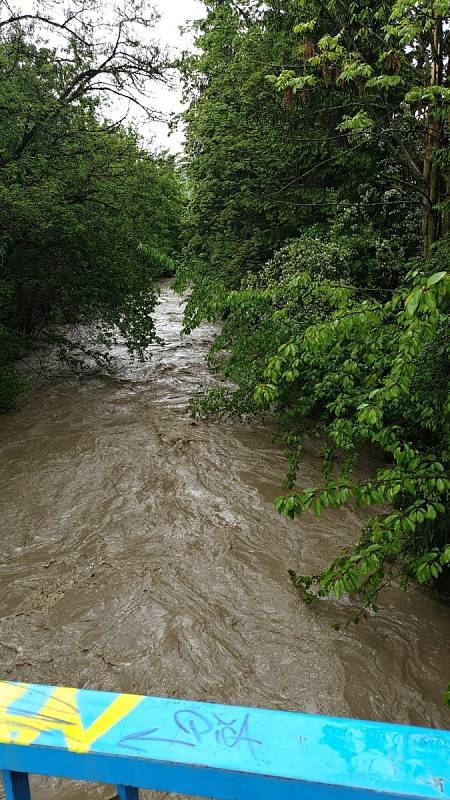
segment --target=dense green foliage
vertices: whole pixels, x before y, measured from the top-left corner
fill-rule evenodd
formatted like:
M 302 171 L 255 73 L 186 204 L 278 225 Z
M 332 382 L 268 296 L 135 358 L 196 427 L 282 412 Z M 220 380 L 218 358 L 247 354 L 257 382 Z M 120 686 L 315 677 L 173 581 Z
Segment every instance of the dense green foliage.
M 450 485 L 449 315 L 450 307 L 450 204 L 448 2 L 328 2 L 279 0 L 267 3 L 218 1 L 207 3 L 208 16 L 199 26 L 200 54 L 187 60 L 183 69 L 192 104 L 187 114 L 190 191 L 186 264 L 179 281 L 194 284 L 185 319 L 188 329 L 204 318 L 222 317 L 224 324 L 210 354 L 210 365 L 230 379 L 229 387 L 211 391 L 194 399 L 194 413 L 276 414 L 290 455 L 284 495 L 275 502 L 278 511 L 292 518 L 311 509 L 320 514 L 348 503 L 373 506 L 375 511 L 356 542 L 318 575 L 290 575 L 308 603 L 318 596 L 350 594 L 361 601 L 352 619 L 375 607 L 379 592 L 395 578 L 404 588 L 412 578 L 422 584 L 441 582 L 450 562 L 448 520 Z M 323 441 L 324 484 L 305 488 L 301 482 L 302 440 L 313 428 Z M 381 465 L 368 480 L 357 480 L 358 456 L 368 443 L 377 449 Z
M 201 317 L 203 299 L 210 296 L 212 286 L 218 295 L 224 287 L 236 286 L 245 272 L 258 269 L 283 243 L 312 221 L 319 223 L 328 219 L 341 199 L 349 197 L 356 201 L 359 196 L 360 186 L 373 162 L 374 152 L 370 145 L 361 154 L 348 147 L 346 136 L 336 131 L 344 96 L 341 87 L 332 86 L 327 94 L 315 93 L 306 104 L 289 90 L 280 97 L 267 77 L 268 72 L 291 63 L 298 53 L 298 36 L 293 32 L 298 16 L 297 3 L 274 4 L 265 11 L 239 10 L 233 2 L 207 4 L 210 11 L 206 19 L 201 21 L 198 42 L 201 52 L 185 60 L 182 65 L 187 97 L 194 97 L 187 115 L 187 149 L 190 198 L 186 221 L 186 261 L 191 279 L 195 272 L 195 289 L 189 306 L 187 319 L 194 324 L 198 308 Z
M 337 256 L 329 242 L 314 241 L 315 247 L 322 245 L 325 263 L 318 263 L 308 237 L 305 241 L 287 246 L 258 277 L 249 278 L 243 288 L 227 295 L 225 302 L 230 311 L 214 349 L 219 364 L 221 348 L 226 348 L 224 373 L 239 389 L 214 391 L 196 401 L 195 410 L 252 413 L 259 407 L 278 413 L 290 455 L 290 467 L 286 484 L 287 494 L 275 501 L 277 509 L 291 518 L 311 508 L 319 515 L 328 507 L 338 508 L 349 502 L 385 507 L 367 523 L 358 542 L 318 577 L 292 575 L 295 584 L 307 588 L 306 599 L 311 600 L 313 583 L 320 594 L 360 594 L 364 608 L 375 603 L 379 589 L 397 575 L 404 585 L 411 576 L 422 583 L 439 576 L 450 561 L 450 549 L 445 528 L 435 523 L 443 516 L 450 483 L 446 474 L 449 457 L 448 419 L 450 411 L 448 395 L 450 277 L 442 270 L 427 278 L 414 270 L 404 285 L 383 303 L 333 279 L 320 277 L 329 256 L 345 272 L 352 249 Z M 312 420 L 324 443 L 324 486 L 295 488 L 301 453 L 305 418 Z M 368 442 L 385 452 L 386 461 L 368 481 L 356 481 L 352 475 L 361 445 Z M 440 266 L 440 253 L 436 253 L 436 266 Z M 298 270 L 299 250 L 302 264 Z
M 115 335 L 122 334 L 131 353 L 140 357 L 155 335 L 151 313 L 156 301 L 154 278 L 172 267 L 179 244 L 182 191 L 173 158 L 147 153 L 133 129 L 103 120 L 105 92 L 115 90 L 126 93 L 127 79 L 155 75 L 162 68 L 157 53 L 144 54 L 125 38 L 123 21 L 120 53 L 110 52 L 110 73 L 103 47 L 103 61 L 98 65 L 94 45 L 83 38 L 87 32 L 82 26 L 51 50 L 34 28 L 25 30 L 19 20 L 0 28 L 0 218 L 0 411 L 10 407 L 23 385 L 12 363 L 31 349 L 54 342 L 63 358 L 76 365 L 75 351 L 86 350 L 88 355 L 104 362 L 108 360 L 107 347 Z M 83 347 L 78 337 L 70 338 L 71 325 L 91 325 L 93 335 Z M 92 4 L 83 11 L 93 11 Z

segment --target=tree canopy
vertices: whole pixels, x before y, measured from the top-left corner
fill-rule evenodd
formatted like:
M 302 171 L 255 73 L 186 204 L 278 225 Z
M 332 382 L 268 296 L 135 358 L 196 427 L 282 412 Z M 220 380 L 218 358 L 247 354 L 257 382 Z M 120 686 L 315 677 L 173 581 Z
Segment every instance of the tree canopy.
M 107 29 L 95 19 L 100 6 L 88 0 L 67 10 L 65 18 L 50 15 L 52 3 L 33 15 L 18 15 L 4 7 L 0 28 L 0 205 L 2 220 L 0 234 L 0 409 L 10 407 L 22 385 L 12 362 L 31 348 L 51 342 L 57 345 L 62 356 L 73 362 L 74 349 L 80 350 L 80 342 L 72 342 L 66 327 L 81 323 L 95 326 L 98 342 L 89 345 L 89 355 L 100 359 L 112 337 L 121 333 L 132 353 L 140 357 L 155 335 L 151 313 L 156 300 L 154 285 L 156 276 L 173 267 L 179 243 L 183 187 L 173 157 L 152 154 L 143 146 L 137 133 L 122 120 L 113 123 L 106 115 L 105 97 L 119 95 L 140 102 L 147 80 L 163 75 L 164 63 L 157 46 L 144 46 L 133 39 L 137 28 L 147 31 L 154 21 L 153 12 L 147 19 L 140 5 L 130 5 Z M 46 41 L 45 30 L 49 28 L 63 37 L 52 46 Z M 101 37 L 110 35 L 110 44 Z

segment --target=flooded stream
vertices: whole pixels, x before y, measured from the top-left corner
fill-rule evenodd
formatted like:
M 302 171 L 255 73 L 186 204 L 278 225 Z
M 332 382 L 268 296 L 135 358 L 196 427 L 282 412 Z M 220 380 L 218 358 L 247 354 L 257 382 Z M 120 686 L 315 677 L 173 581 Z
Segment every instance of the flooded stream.
M 363 624 L 336 633 L 331 626 L 348 612 L 345 602 L 306 607 L 299 602 L 286 574 L 290 568 L 305 572 L 318 569 L 359 531 L 360 517 L 349 509 L 290 522 L 278 516 L 271 505 L 284 477 L 285 460 L 268 427 L 230 422 L 210 423 L 192 421 L 186 411 L 188 397 L 209 378 L 203 359 L 215 329 L 207 325 L 186 339 L 180 336 L 183 307 L 165 284 L 156 314 L 165 347 L 155 346 L 148 364 L 131 363 L 119 347 L 116 375 L 91 374 L 81 379 L 63 375 L 30 391 L 18 410 L 0 417 L 0 492 L 2 547 L 0 570 L 0 658 L 2 679 L 17 680 L 243 704 L 448 728 L 450 713 L 442 706 L 442 695 L 450 676 L 450 622 L 448 609 L 414 589 L 407 594 L 394 590 L 383 597 L 380 614 Z M 37 782 L 33 800 L 112 797 L 112 790 Z M 308 486 L 318 480 L 321 470 L 317 443 L 309 443 L 300 476 Z

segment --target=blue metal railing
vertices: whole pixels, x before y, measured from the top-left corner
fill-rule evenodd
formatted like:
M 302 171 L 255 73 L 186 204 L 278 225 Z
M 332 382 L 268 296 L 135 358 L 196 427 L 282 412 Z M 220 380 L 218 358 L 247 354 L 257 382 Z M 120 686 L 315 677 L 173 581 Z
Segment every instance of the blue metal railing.
M 140 788 L 230 800 L 292 800 L 329 800 L 339 795 L 344 800 L 374 800 L 374 793 L 387 799 L 450 800 L 450 732 L 445 731 L 232 706 L 7 682 L 0 682 L 0 766 L 7 800 L 30 800 L 28 774 L 48 775 L 117 785 L 119 800 L 138 800 Z

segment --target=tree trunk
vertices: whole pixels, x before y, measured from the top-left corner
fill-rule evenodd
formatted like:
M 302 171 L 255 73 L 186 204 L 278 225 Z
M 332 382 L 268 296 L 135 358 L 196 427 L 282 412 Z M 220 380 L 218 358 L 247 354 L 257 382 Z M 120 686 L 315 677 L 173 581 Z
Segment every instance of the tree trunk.
M 442 225 L 442 236 L 450 235 L 450 172 L 447 172 L 446 185 L 446 189 L 444 198 L 443 198 L 446 203 L 447 204 L 443 214 Z M 447 123 L 448 129 L 450 131 L 450 109 L 449 107 Z M 447 84 L 450 79 L 449 69 L 450 71 L 450 64 L 447 67 Z M 446 146 L 449 147 L 449 138 L 447 134 L 446 141 Z
M 426 195 L 423 200 L 422 223 L 422 231 L 425 258 L 431 257 L 433 246 L 441 234 L 440 225 L 440 216 L 435 207 L 441 198 L 441 169 L 435 157 L 440 144 L 442 131 L 442 122 L 433 112 L 433 106 L 431 105 L 428 118 L 425 145 L 423 171 L 425 189 Z M 443 24 L 441 18 L 436 23 L 433 34 L 430 83 L 431 87 L 441 85 L 443 68 Z
M 445 199 L 447 203 L 447 207 L 443 214 L 442 227 L 442 235 L 445 236 L 450 234 L 450 174 L 447 178 L 446 187 L 446 192 Z

